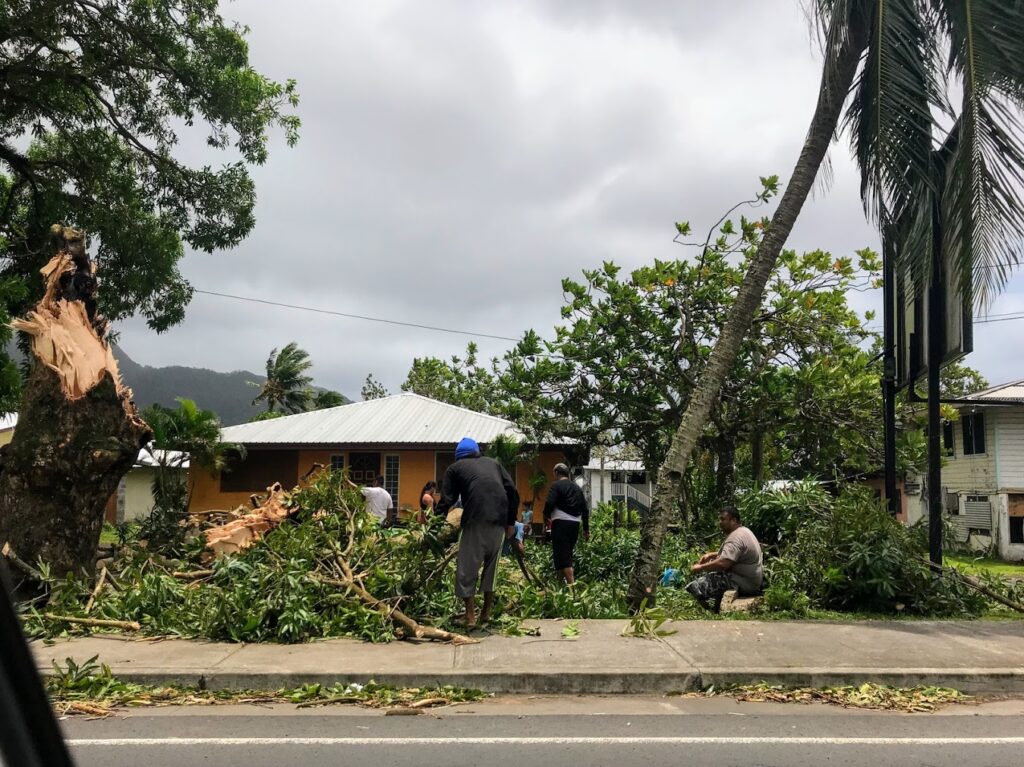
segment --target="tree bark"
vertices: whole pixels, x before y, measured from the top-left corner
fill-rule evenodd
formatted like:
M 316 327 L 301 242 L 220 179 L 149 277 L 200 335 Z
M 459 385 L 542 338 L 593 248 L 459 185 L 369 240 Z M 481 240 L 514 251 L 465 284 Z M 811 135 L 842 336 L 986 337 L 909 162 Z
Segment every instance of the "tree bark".
M 752 472 L 753 485 L 755 490 L 762 490 L 764 482 L 764 432 L 759 428 L 754 430 L 751 439 L 751 450 Z
M 716 487 L 716 496 L 720 505 L 731 505 L 734 499 L 735 491 L 735 455 L 736 449 L 735 444 L 728 440 L 721 440 L 717 446 Z M 682 495 L 682 490 L 680 490 L 680 498 Z
M 677 512 L 681 486 L 690 457 L 707 422 L 728 373 L 732 367 L 762 299 L 765 286 L 814 182 L 840 120 L 844 101 L 852 86 L 865 42 L 848 35 L 835 53 L 835 61 L 826 63 L 815 111 L 801 152 L 785 192 L 744 277 L 736 299 L 707 364 L 693 392 L 658 475 L 651 513 L 645 516 L 641 529 L 641 542 L 630 580 L 628 599 L 631 608 L 637 611 L 646 599 L 648 605 L 654 604 L 663 542 L 669 522 Z
M 107 322 L 96 314 L 94 268 L 86 253 L 83 233 L 55 225 L 53 233 L 57 254 L 43 270 L 47 293 L 27 317 L 12 324 L 32 337 L 32 368 L 24 387 L 17 426 L 12 442 L 0 449 L 0 541 L 9 543 L 29 563 L 45 562 L 57 578 L 69 573 L 92 575 L 106 504 L 124 474 L 131 468 L 141 447 L 150 439 L 150 432 L 131 402 L 131 390 L 124 386 L 106 338 Z

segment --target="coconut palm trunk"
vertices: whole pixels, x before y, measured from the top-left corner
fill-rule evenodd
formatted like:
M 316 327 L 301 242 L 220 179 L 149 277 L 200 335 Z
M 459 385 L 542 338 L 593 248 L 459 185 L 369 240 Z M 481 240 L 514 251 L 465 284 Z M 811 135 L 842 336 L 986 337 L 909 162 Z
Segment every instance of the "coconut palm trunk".
M 708 420 L 726 377 L 736 359 L 762 299 L 765 287 L 783 247 L 812 188 L 840 120 L 845 99 L 852 87 L 864 46 L 861 36 L 852 31 L 834 48 L 834 59 L 826 66 L 814 115 L 800 155 L 791 178 L 745 276 L 728 319 L 719 336 L 707 365 L 693 392 L 658 475 L 651 510 L 641 521 L 641 543 L 629 584 L 628 597 L 630 607 L 635 611 L 645 602 L 653 604 L 658 577 L 662 546 L 668 525 L 677 514 L 687 465 Z

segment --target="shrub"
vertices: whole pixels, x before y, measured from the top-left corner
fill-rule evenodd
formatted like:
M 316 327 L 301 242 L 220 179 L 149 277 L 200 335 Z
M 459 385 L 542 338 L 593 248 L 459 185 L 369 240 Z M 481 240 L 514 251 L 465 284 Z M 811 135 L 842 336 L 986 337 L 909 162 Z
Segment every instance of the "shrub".
M 823 512 L 833 501 L 832 496 L 818 483 L 811 481 L 802 481 L 785 490 L 761 490 L 745 494 L 738 504 L 744 524 L 753 531 L 764 548 L 777 549 L 791 542 L 801 525 Z
M 781 571 L 791 572 L 794 587 L 807 593 L 815 606 L 828 609 L 885 613 L 902 612 L 926 615 L 976 615 L 984 610 L 985 600 L 955 580 L 933 575 L 919 536 L 892 517 L 866 488 L 849 487 L 830 503 L 813 509 L 807 520 L 796 529 L 792 544 L 783 548 Z

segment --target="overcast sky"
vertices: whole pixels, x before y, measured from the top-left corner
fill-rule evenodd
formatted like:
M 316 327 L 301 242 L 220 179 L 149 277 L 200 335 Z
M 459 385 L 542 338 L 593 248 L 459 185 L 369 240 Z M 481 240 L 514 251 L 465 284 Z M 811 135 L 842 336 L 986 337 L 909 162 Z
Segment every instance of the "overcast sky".
M 702 229 L 758 187 L 758 175 L 788 176 L 802 142 L 816 96 L 820 60 L 798 0 L 562 0 L 503 2 L 387 0 L 247 0 L 222 4 L 226 16 L 251 26 L 251 57 L 258 70 L 275 79 L 298 79 L 303 127 L 299 144 L 290 150 L 278 139 L 267 165 L 254 171 L 259 197 L 256 227 L 244 245 L 226 253 L 188 255 L 182 270 L 196 288 L 339 311 L 515 337 L 529 327 L 549 335 L 563 301 L 559 280 L 609 259 L 629 268 L 684 254 L 672 241 L 675 221 L 685 219 Z M 397 392 L 414 356 L 458 354 L 470 338 L 196 295 L 183 324 L 159 336 L 136 320 L 121 324 L 121 345 L 141 364 L 260 370 L 271 348 L 295 340 L 313 356 L 316 382 L 356 398 L 368 371 Z M 841 256 L 878 242 L 861 209 L 857 181 L 846 140 L 833 147 L 834 183 L 808 203 L 788 245 L 800 249 L 822 248 Z M 1024 377 L 1024 362 L 1004 350 L 1019 347 L 1024 321 L 979 324 L 971 363 L 994 383 Z M 1024 278 L 1017 277 L 990 309 L 993 314 L 1024 310 Z M 483 354 L 501 354 L 508 342 L 479 340 Z M 864 310 L 877 304 L 878 296 L 856 295 L 855 304 Z

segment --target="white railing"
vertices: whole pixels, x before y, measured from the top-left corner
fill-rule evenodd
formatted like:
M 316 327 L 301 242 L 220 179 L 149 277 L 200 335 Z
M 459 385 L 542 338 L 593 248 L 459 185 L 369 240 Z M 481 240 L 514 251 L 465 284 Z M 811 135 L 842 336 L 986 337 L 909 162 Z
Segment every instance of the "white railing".
M 632 500 L 647 509 L 651 509 L 651 497 L 647 492 L 635 486 L 622 483 L 612 483 L 611 490 L 612 497 L 624 497 L 627 501 Z

